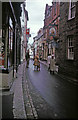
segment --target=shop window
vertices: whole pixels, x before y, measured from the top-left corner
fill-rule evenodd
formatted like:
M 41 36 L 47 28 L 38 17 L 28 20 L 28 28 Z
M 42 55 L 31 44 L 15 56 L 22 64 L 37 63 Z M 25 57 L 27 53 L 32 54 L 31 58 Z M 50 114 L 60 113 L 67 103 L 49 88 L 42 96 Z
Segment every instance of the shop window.
M 69 20 L 75 17 L 76 8 L 75 3 L 76 2 L 71 2 L 71 0 L 70 0 L 69 9 L 69 19 L 68 17 Z
M 9 54 L 12 50 L 13 40 L 13 31 L 11 27 L 9 27 Z
M 5 41 L 6 37 L 5 26 L 3 25 L 2 29 L 0 31 L 0 68 L 4 68 L 5 61 L 4 56 L 5 58 Z
M 0 68 L 3 68 L 4 66 L 4 48 L 3 47 L 4 45 L 2 41 L 2 29 L 0 29 Z
M 8 61 L 8 67 L 12 66 L 12 60 L 13 48 L 13 27 L 11 18 L 10 17 L 9 24 L 9 45 L 8 54 L 9 52 Z
M 73 36 L 69 36 L 71 37 L 68 37 L 68 59 L 73 60 L 74 58 L 74 49 L 73 40 Z

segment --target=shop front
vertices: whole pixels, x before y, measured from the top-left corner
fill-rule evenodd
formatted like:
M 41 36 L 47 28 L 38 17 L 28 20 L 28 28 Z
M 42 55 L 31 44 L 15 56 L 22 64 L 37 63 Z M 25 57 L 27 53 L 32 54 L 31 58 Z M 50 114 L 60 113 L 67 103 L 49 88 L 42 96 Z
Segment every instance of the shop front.
M 17 48 L 17 40 L 21 38 L 18 36 L 18 32 L 19 28 L 18 29 L 16 17 L 14 13 L 14 9 L 12 3 L 10 2 L 6 2 L 8 3 L 3 2 L 2 5 L 2 40 L 0 44 L 1 47 L 0 48 L 1 49 L 0 54 L 0 89 L 10 89 L 11 86 L 13 82 L 16 73 L 17 67 L 17 56 L 19 52 Z M 17 6 L 16 3 L 15 5 Z

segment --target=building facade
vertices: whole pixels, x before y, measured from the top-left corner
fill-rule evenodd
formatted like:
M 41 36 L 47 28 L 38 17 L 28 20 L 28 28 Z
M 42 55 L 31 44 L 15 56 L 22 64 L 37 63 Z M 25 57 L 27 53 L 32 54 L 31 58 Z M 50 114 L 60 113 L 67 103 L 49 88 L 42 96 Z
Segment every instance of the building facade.
M 21 2 L 13 2 L 9 1 L 11 2 L 2 2 L 2 47 L 1 45 L 2 49 L 1 54 L 3 58 L 3 60 L 0 65 L 0 78 L 1 78 L 2 75 L 2 79 L 0 79 L 0 88 L 1 87 L 7 89 L 9 89 L 10 88 L 13 81 L 13 79 L 15 76 L 15 71 L 17 72 L 18 65 L 20 64 L 21 56 L 21 50 L 20 52 L 21 48 L 20 49 L 21 45 L 21 27 L 20 20 L 21 12 L 21 8 L 20 6 Z
M 36 35 L 33 39 L 34 40 L 33 45 L 33 58 L 35 58 L 35 56 L 37 53 L 37 48 L 38 44 L 37 37 Z
M 64 2 L 60 4 L 60 26 L 59 30 L 60 28 L 59 32 L 60 36 L 59 38 L 60 42 L 59 40 L 58 56 L 59 69 L 59 73 L 75 78 L 78 78 L 78 74 L 77 76 L 78 72 L 78 39 L 77 41 L 78 37 L 78 2 L 73 2 L 69 1 L 71 2 Z
M 49 32 L 49 25 L 51 18 L 50 20 L 51 16 L 51 10 L 52 6 L 50 6 L 47 4 L 46 3 L 45 12 L 44 25 L 43 29 L 44 33 L 43 31 L 44 35 L 43 40 L 43 59 L 47 61 L 47 59 L 49 52 L 48 54 L 49 50 L 48 52 L 49 48 L 49 43 L 50 45 L 49 40 L 49 36 L 48 38 Z
M 50 5 L 46 4 L 45 12 L 44 27 L 44 41 L 47 41 L 45 43 L 47 47 L 46 52 L 47 56 L 51 54 L 52 55 L 53 54 L 56 58 L 56 53 L 57 43 L 58 45 L 57 41 L 59 38 L 59 27 L 60 13 L 60 3 L 58 2 L 52 2 L 52 6 L 48 6 Z
M 38 33 L 37 34 L 37 38 L 36 40 L 38 44 L 37 45 L 37 51 L 41 57 L 43 61 L 44 59 L 46 62 L 48 57 L 51 53 L 51 55 L 53 54 L 57 60 L 56 56 L 57 58 L 57 51 L 56 49 L 58 48 L 59 34 L 59 28 L 60 14 L 60 3 L 58 2 L 52 2 L 52 5 L 51 6 L 47 4 L 46 5 L 45 10 L 44 25 L 42 29 L 39 29 Z
M 21 62 L 25 60 L 25 56 L 27 47 L 27 37 L 26 33 L 27 25 L 28 17 L 28 13 L 26 9 L 25 8 L 25 3 L 24 3 L 22 4 L 21 5 L 22 10 L 21 17 L 21 32 L 22 30 L 21 35 Z
M 42 55 L 43 53 L 42 49 L 43 45 L 42 47 L 43 37 L 43 28 L 40 28 L 37 34 L 37 42 L 38 40 L 37 52 L 39 55 L 39 59 L 42 59 Z

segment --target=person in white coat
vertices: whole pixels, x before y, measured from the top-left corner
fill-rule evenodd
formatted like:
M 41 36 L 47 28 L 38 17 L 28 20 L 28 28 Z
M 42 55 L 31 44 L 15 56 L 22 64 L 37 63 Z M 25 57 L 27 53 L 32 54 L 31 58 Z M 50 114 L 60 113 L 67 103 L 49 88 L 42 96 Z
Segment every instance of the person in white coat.
M 50 74 L 52 72 L 54 75 L 55 67 L 55 61 L 54 56 L 53 54 L 50 60 Z
M 50 53 L 47 59 L 48 69 L 49 71 L 50 69 L 50 64 L 51 54 Z

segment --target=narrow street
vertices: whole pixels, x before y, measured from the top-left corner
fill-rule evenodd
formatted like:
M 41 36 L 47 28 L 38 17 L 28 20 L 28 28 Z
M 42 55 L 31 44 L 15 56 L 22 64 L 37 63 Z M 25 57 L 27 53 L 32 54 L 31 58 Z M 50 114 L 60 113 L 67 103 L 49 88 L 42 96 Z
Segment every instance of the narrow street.
M 29 68 L 26 68 L 26 75 L 29 85 L 30 91 L 33 101 L 35 107 L 38 113 L 38 116 L 41 118 L 76 118 L 78 117 L 77 110 L 77 96 L 78 86 L 74 85 L 71 83 L 69 83 L 66 79 L 66 81 L 62 79 L 55 75 L 49 75 L 51 74 L 47 71 L 47 67 L 45 65 L 41 64 L 41 70 L 39 71 L 34 71 L 33 61 L 31 60 L 30 59 Z M 34 90 L 34 94 L 33 92 Z M 42 98 L 42 102 L 41 100 Z
M 78 85 L 75 85 L 67 80 L 66 81 L 62 79 L 57 75 L 56 74 L 52 75 L 47 69 L 47 68 L 44 64 L 40 63 L 41 68 L 40 71 L 34 71 L 33 60 L 30 60 L 29 64 L 29 68 L 26 68 L 26 62 L 25 62 L 19 66 L 18 70 L 17 77 L 14 81 L 10 91 L 4 92 L 3 91 L 2 102 L 2 116 L 3 118 L 20 119 L 60 119 L 67 118 L 65 119 L 71 118 L 69 119 L 74 119 L 78 118 L 78 114 L 77 107 L 78 103 L 77 102 L 78 95 L 77 93 L 78 89 Z
M 54 0 L 25 0 L 14 2 L 10 0 L 6 2 L 3 0 L 0 3 L 1 20 L 0 21 L 0 104 L 1 102 L 0 111 L 0 119 L 27 119 L 31 120 L 32 119 L 78 119 L 78 62 L 78 0 L 73 1 L 71 0 L 67 2 L 66 1 Z M 36 68 L 38 69 L 33 69 Z

